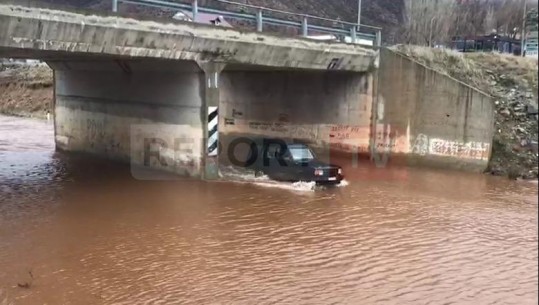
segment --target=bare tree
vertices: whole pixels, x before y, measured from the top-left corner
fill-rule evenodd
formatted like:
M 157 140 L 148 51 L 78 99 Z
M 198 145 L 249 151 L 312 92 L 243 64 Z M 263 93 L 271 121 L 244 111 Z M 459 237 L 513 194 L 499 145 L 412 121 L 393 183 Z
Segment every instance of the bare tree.
M 448 37 L 451 26 L 454 22 L 454 7 L 456 4 L 454 0 L 405 0 L 405 28 L 403 32 L 404 39 L 407 43 L 433 45 L 434 41 L 445 41 Z
M 402 40 L 408 43 L 424 45 L 432 45 L 434 41 L 444 43 L 448 42 L 451 37 L 458 36 L 468 37 L 489 34 L 493 32 L 516 39 L 522 29 L 524 1 L 528 1 L 528 7 L 537 7 L 537 3 L 532 0 L 405 0 L 405 10 L 404 14 L 405 25 L 402 31 Z
M 483 28 L 484 32 L 488 34 L 493 32 L 497 32 L 497 16 L 493 7 L 491 7 L 493 6 L 489 7 L 484 20 L 484 24 Z

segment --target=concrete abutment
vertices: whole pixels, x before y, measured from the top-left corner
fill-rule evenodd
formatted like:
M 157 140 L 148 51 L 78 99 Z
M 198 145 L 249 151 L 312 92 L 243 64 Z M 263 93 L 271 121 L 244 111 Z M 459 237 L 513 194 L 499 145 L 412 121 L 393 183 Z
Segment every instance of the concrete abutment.
M 491 97 L 470 86 L 420 64 L 403 55 L 388 49 L 382 49 L 381 54 L 381 63 L 379 71 L 378 86 L 373 127 L 373 155 L 379 157 L 388 154 L 390 159 L 404 160 L 407 165 L 421 165 L 470 171 L 484 171 L 488 166 L 491 153 L 494 130 L 495 109 Z

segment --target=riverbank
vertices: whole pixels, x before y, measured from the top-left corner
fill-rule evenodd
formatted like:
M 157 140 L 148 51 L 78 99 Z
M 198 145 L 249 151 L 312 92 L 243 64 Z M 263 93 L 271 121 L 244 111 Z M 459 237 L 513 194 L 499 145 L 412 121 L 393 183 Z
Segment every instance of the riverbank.
M 51 69 L 47 66 L 43 64 L 32 64 L 30 65 L 12 65 L 8 66 L 4 65 L 0 65 L 0 113 L 6 115 L 28 117 L 44 119 L 47 117 L 47 112 L 52 113 L 53 101 L 53 74 Z
M 538 122 L 537 117 L 538 95 L 538 62 L 532 59 L 494 53 L 463 53 L 447 50 L 405 45 L 397 45 L 393 49 L 423 64 L 472 86 L 492 96 L 496 108 L 495 125 L 496 131 L 493 139 L 492 156 L 487 171 L 493 175 L 506 176 L 513 179 L 538 179 Z

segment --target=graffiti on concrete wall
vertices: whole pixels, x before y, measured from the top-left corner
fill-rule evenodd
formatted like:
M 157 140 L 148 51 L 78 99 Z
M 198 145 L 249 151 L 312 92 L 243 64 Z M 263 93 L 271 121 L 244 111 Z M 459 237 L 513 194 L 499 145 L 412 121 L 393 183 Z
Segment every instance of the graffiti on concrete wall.
M 455 141 L 449 141 L 441 139 L 431 139 L 429 149 L 432 154 L 446 156 L 450 156 L 454 157 L 475 159 L 480 160 L 484 160 L 488 159 L 490 144 L 486 143 L 478 142 L 471 142 L 463 143 Z
M 381 151 L 386 152 L 393 151 L 396 145 L 396 137 L 397 139 L 396 133 L 388 129 L 389 130 L 378 130 L 377 128 L 375 135 L 375 144 L 376 150 L 380 152 Z
M 231 126 L 227 124 L 228 131 L 245 132 L 267 136 L 303 139 L 330 144 L 331 148 L 337 150 L 358 153 L 410 153 L 422 156 L 441 156 L 465 159 L 488 160 L 490 151 L 490 144 L 476 141 L 462 142 L 434 137 L 419 133 L 416 137 L 411 137 L 407 131 L 393 129 L 391 125 L 383 124 L 377 124 L 373 135 L 369 126 L 326 124 L 310 124 L 298 125 L 280 122 L 243 121 Z
M 330 70 L 338 69 L 342 63 L 343 59 L 344 58 L 333 58 L 328 65 L 327 69 Z
M 417 154 L 424 156 L 428 154 L 429 152 L 429 137 L 423 134 L 419 134 L 415 139 L 415 140 L 412 146 L 412 153 Z
M 330 132 L 329 137 L 333 139 L 340 140 L 352 139 L 362 135 L 365 133 L 365 127 L 350 125 L 333 125 L 331 126 L 330 127 Z
M 246 130 L 239 130 L 242 131 L 248 131 L 253 133 L 262 134 L 269 136 L 277 136 L 294 138 L 305 139 L 317 139 L 318 130 L 319 126 L 315 125 L 297 125 L 281 122 L 271 122 L 249 121 Z
M 269 131 L 273 132 L 284 133 L 288 132 L 288 127 L 286 124 L 278 122 L 269 122 L 253 121 L 249 121 L 248 124 L 248 129 L 254 131 Z
M 347 125 L 327 125 L 329 132 L 328 136 L 330 144 L 332 149 L 337 150 L 356 153 L 364 153 L 368 152 L 369 144 L 369 138 L 370 128 L 369 126 Z
M 243 112 L 239 110 L 235 109 L 232 109 L 232 117 L 235 118 L 242 118 L 243 116 Z
M 307 140 L 314 142 L 325 143 L 330 144 L 332 149 L 344 151 L 359 152 L 367 152 L 369 146 L 370 126 L 345 125 L 333 124 L 291 124 L 287 122 L 277 122 L 255 121 L 242 120 L 236 119 L 234 124 L 225 124 L 225 128 L 224 132 L 230 132 L 247 133 L 255 135 L 262 135 L 270 137 L 278 137 Z
M 481 160 L 489 160 L 490 144 L 488 143 L 472 141 L 470 142 L 462 142 L 437 138 L 431 138 L 424 134 L 419 134 L 415 139 L 412 148 L 412 153 L 418 154 L 422 156 L 428 155 L 432 155 Z
M 100 139 L 104 138 L 105 134 L 105 125 L 103 120 L 97 120 L 93 118 L 88 118 L 87 121 L 86 128 L 87 126 L 87 131 L 86 136 L 87 134 L 88 139 L 93 140 Z

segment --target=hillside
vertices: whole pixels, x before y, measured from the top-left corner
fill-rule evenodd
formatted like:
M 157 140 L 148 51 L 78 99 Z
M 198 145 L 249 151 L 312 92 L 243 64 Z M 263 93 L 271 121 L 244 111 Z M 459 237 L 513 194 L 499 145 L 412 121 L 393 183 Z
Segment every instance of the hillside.
M 285 0 L 237 0 L 237 2 L 268 7 L 281 10 L 307 14 L 335 19 L 339 18 L 344 21 L 356 22 L 357 18 L 357 0 Z M 402 21 L 403 14 L 404 0 L 363 0 L 362 9 L 362 24 L 378 26 L 383 28 L 383 36 L 385 42 L 392 43 L 395 39 L 394 35 L 396 28 Z M 36 1 L 55 5 L 70 6 L 79 8 L 90 9 L 109 10 L 111 6 L 111 0 L 40 0 Z M 120 11 L 125 12 L 146 15 L 161 17 L 170 17 L 174 14 L 173 12 L 149 8 L 140 9 L 130 5 L 120 5 Z M 199 5 L 222 8 L 228 7 L 233 11 L 233 6 L 220 3 L 215 0 L 199 0 Z M 177 2 L 190 3 L 190 0 L 176 0 Z

